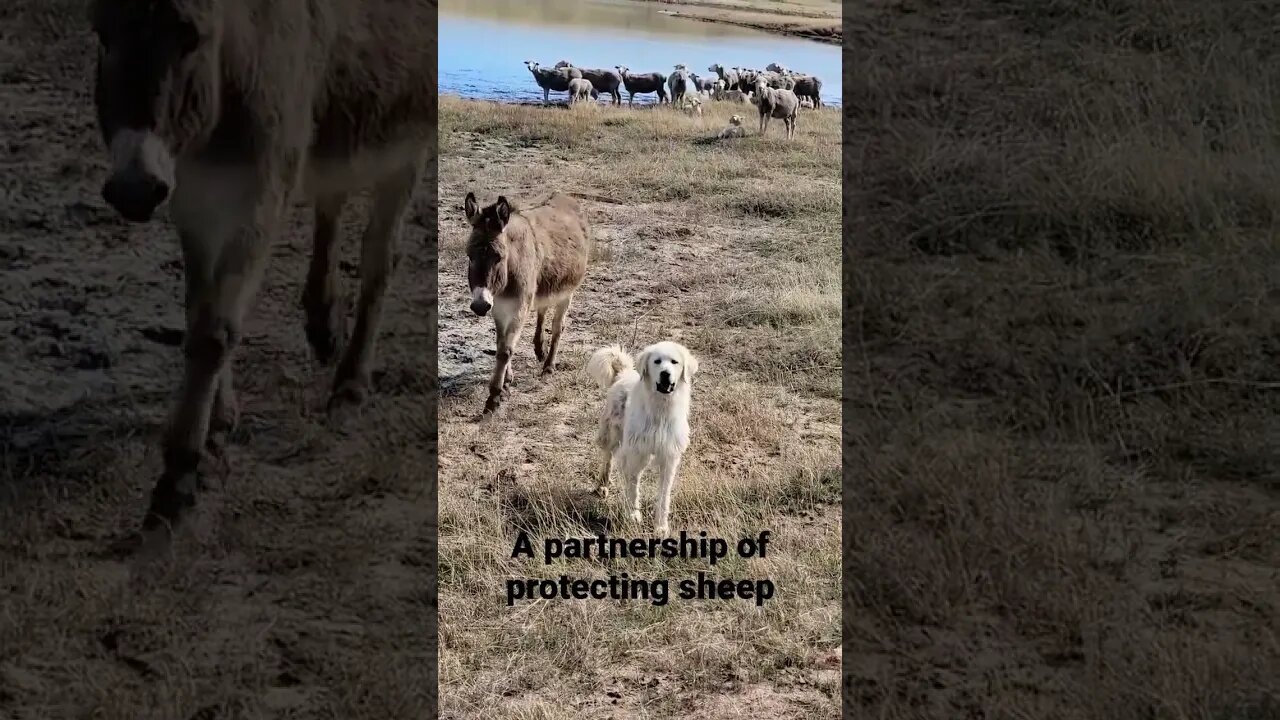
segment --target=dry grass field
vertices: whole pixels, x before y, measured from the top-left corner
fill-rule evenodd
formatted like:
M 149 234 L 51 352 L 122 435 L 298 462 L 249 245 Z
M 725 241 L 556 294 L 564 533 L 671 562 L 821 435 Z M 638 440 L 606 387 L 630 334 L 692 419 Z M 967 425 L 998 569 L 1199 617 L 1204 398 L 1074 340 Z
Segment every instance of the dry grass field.
M 5 720 L 295 718 L 425 718 L 434 696 L 434 639 L 425 627 L 434 603 L 430 564 L 436 529 L 427 522 L 434 491 L 435 264 L 432 177 L 425 178 L 401 243 L 402 256 L 388 296 L 373 402 L 353 429 L 330 430 L 322 413 L 330 375 L 309 359 L 299 299 L 311 245 L 309 213 L 300 211 L 279 244 L 235 362 L 242 420 L 229 450 L 231 471 L 202 496 L 195 536 L 178 543 L 176 562 L 135 577 L 113 549 L 138 523 L 161 464 L 158 440 L 181 372 L 182 268 L 177 237 L 162 215 L 148 226 L 126 225 L 99 197 L 107 156 L 95 124 L 89 82 L 95 48 L 80 1 L 36 0 L 0 4 L 0 454 L 0 717 Z M 343 246 L 344 290 L 354 295 L 358 242 Z M 363 207 L 349 209 L 344 231 L 357 234 L 363 226 Z
M 666 108 L 515 106 L 445 97 L 442 102 L 440 181 L 440 674 L 443 718 L 834 718 L 839 712 L 839 247 L 839 112 L 803 110 L 795 140 L 786 143 L 778 120 L 761 139 L 748 115 L 752 135 L 740 140 L 706 141 L 725 125 L 731 108 L 712 104 L 701 121 Z M 707 567 L 705 560 L 571 560 L 552 563 L 510 556 L 518 531 L 542 537 L 646 536 L 651 528 L 624 523 L 615 497 L 604 502 L 592 495 L 595 423 L 604 394 L 584 374 L 586 358 L 598 346 L 616 342 L 633 351 L 663 338 L 681 341 L 702 361 L 693 394 L 693 438 L 673 501 L 672 527 L 730 539 L 772 531 L 773 548 L 766 558 L 724 560 L 715 569 L 721 578 L 772 578 L 778 593 L 769 602 L 673 600 L 659 608 L 646 601 L 540 600 L 506 607 L 505 580 L 515 577 L 686 578 Z M 494 352 L 493 322 L 469 311 L 462 198 L 471 189 L 485 205 L 501 194 L 529 205 L 554 188 L 581 194 L 598 242 L 596 258 L 569 314 L 556 374 L 539 379 L 527 329 L 515 359 L 515 392 L 495 416 L 478 422 Z M 641 482 L 645 507 L 652 505 L 653 480 Z
M 845 90 L 845 523 L 844 690 L 857 718 L 1115 718 L 1249 720 L 1280 717 L 1280 256 L 1280 45 L 1274 43 L 1278 3 L 1206 3 L 1189 0 L 955 0 L 874 0 L 845 7 L 851 68 Z

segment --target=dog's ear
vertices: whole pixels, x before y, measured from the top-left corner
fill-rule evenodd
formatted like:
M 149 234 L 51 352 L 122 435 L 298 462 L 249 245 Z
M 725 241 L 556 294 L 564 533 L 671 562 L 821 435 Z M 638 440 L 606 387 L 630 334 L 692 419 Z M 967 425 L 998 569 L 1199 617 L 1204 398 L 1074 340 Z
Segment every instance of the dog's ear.
M 649 370 L 651 351 L 647 348 L 637 356 L 636 361 L 638 368 L 638 372 L 642 380 L 648 381 L 650 377 L 650 370 Z
M 684 372 L 685 377 L 688 381 L 692 382 L 693 375 L 698 371 L 700 365 L 698 361 L 687 348 L 683 348 Z
M 479 211 L 477 200 L 473 192 L 468 192 L 465 197 L 464 202 L 464 210 L 467 221 L 474 223 L 476 217 Z

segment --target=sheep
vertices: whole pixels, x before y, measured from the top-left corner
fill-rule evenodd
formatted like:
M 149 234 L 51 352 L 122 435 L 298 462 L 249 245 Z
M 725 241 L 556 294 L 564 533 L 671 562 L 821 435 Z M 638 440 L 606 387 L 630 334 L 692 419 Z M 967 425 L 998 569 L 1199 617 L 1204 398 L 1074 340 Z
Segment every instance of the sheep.
M 698 94 L 689 94 L 684 97 L 679 106 L 686 114 L 702 116 L 702 101 Z
M 745 137 L 745 128 L 742 127 L 743 117 L 735 114 L 730 119 L 730 125 L 721 130 L 718 137 L 722 139 L 733 138 L 740 138 Z
M 549 93 L 554 90 L 560 92 L 569 90 L 569 81 L 573 79 L 579 79 L 583 77 L 581 71 L 573 67 L 553 69 L 541 67 L 539 63 L 526 59 L 525 64 L 532 74 L 537 85 L 544 90 L 544 104 L 549 102 Z
M 777 63 L 771 63 L 766 66 L 766 70 L 786 75 L 786 74 L 790 74 L 791 71 L 787 68 Z
M 750 92 L 744 92 L 740 90 L 728 90 L 723 93 L 720 99 L 729 102 L 735 102 L 743 104 L 754 101 Z
M 591 82 L 597 93 L 607 93 L 612 97 L 611 104 L 621 105 L 621 93 L 619 89 L 622 83 L 621 75 L 615 70 L 611 69 L 583 68 L 577 68 L 581 73 L 581 77 Z M 576 68 L 569 61 L 562 60 L 556 63 L 556 68 Z
M 724 83 L 725 89 L 734 90 L 738 89 L 739 77 L 736 67 L 730 70 L 726 70 L 723 65 L 716 63 L 708 67 L 708 70 L 716 73 L 719 79 Z
M 714 84 L 711 95 L 716 100 L 722 100 L 727 87 L 725 81 L 721 79 L 717 79 Z
M 569 100 L 570 105 L 578 102 L 598 98 L 599 93 L 595 89 L 590 81 L 583 78 L 575 78 L 570 80 L 568 84 Z
M 705 77 L 701 77 L 694 73 L 690 73 L 689 75 L 698 93 L 705 94 L 709 96 L 713 93 L 715 84 L 718 80 Z
M 692 85 L 686 65 L 682 64 L 678 64 L 674 66 L 674 71 L 668 78 L 667 83 L 673 105 L 681 102 Z
M 818 108 L 822 106 L 820 95 L 822 86 L 821 80 L 814 76 L 810 75 L 803 75 L 801 76 L 793 76 L 794 83 L 790 89 L 799 97 L 807 98 L 811 100 L 814 108 Z
M 809 97 L 799 97 L 799 107 L 803 109 L 814 109 L 813 100 Z
M 657 93 L 659 103 L 668 99 L 666 84 L 667 77 L 659 72 L 643 73 L 633 73 L 625 66 L 615 66 L 622 79 L 623 85 L 629 94 L 628 104 L 632 106 L 635 94 Z
M 755 95 L 757 96 L 760 121 L 760 134 L 764 135 L 770 117 L 784 119 L 787 140 L 794 136 L 795 123 L 798 115 L 799 101 L 796 95 L 790 90 L 773 88 L 768 85 L 764 78 L 757 78 Z

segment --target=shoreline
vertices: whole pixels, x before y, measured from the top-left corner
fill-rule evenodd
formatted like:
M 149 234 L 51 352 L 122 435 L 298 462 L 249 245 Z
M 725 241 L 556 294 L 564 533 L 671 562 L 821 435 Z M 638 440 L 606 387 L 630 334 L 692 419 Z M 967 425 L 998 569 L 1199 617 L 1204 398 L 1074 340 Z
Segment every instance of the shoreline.
M 641 0 L 646 2 L 679 7 L 684 9 L 664 9 L 659 11 L 673 17 L 752 28 L 773 34 L 788 36 L 829 44 L 841 45 L 843 40 L 842 19 L 821 13 L 779 12 L 767 9 L 696 0 Z

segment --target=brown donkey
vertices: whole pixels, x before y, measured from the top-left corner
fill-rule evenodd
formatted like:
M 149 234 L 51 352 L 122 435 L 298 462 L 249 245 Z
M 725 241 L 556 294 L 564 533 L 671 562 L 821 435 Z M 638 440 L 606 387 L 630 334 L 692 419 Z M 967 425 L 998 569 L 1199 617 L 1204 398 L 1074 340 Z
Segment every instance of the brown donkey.
M 531 310 L 536 312 L 534 350 L 536 358 L 543 362 L 543 375 L 552 373 L 567 310 L 574 294 L 584 279 L 592 249 L 588 224 L 579 202 L 567 195 L 555 192 L 544 205 L 519 212 L 501 195 L 495 203 L 480 210 L 474 193 L 467 192 L 463 209 L 472 229 L 467 248 L 471 309 L 480 317 L 493 310 L 497 344 L 496 362 L 484 411 L 489 414 L 498 408 L 513 378 L 511 359 L 519 336 Z M 549 349 L 544 353 L 542 339 L 546 310 L 553 311 Z
M 367 394 L 382 303 L 392 267 L 394 241 L 425 162 L 435 150 L 436 116 L 436 0 L 315 0 L 270 3 L 257 0 L 95 0 L 90 16 L 99 41 L 94 93 L 99 126 L 111 157 L 111 171 L 101 194 L 125 219 L 144 223 L 166 199 L 182 246 L 186 280 L 185 377 L 164 442 L 164 470 L 153 491 L 143 530 L 166 531 L 195 500 L 198 469 L 206 447 L 215 454 L 238 416 L 232 387 L 231 358 L 241 336 L 244 317 L 293 200 L 313 200 L 316 208 L 315 247 L 304 295 L 308 338 L 319 359 L 327 362 L 338 354 L 344 316 L 334 292 L 338 219 L 349 193 L 372 189 L 371 209 L 362 243 L 361 288 L 352 338 L 338 362 L 329 407 L 358 405 Z

